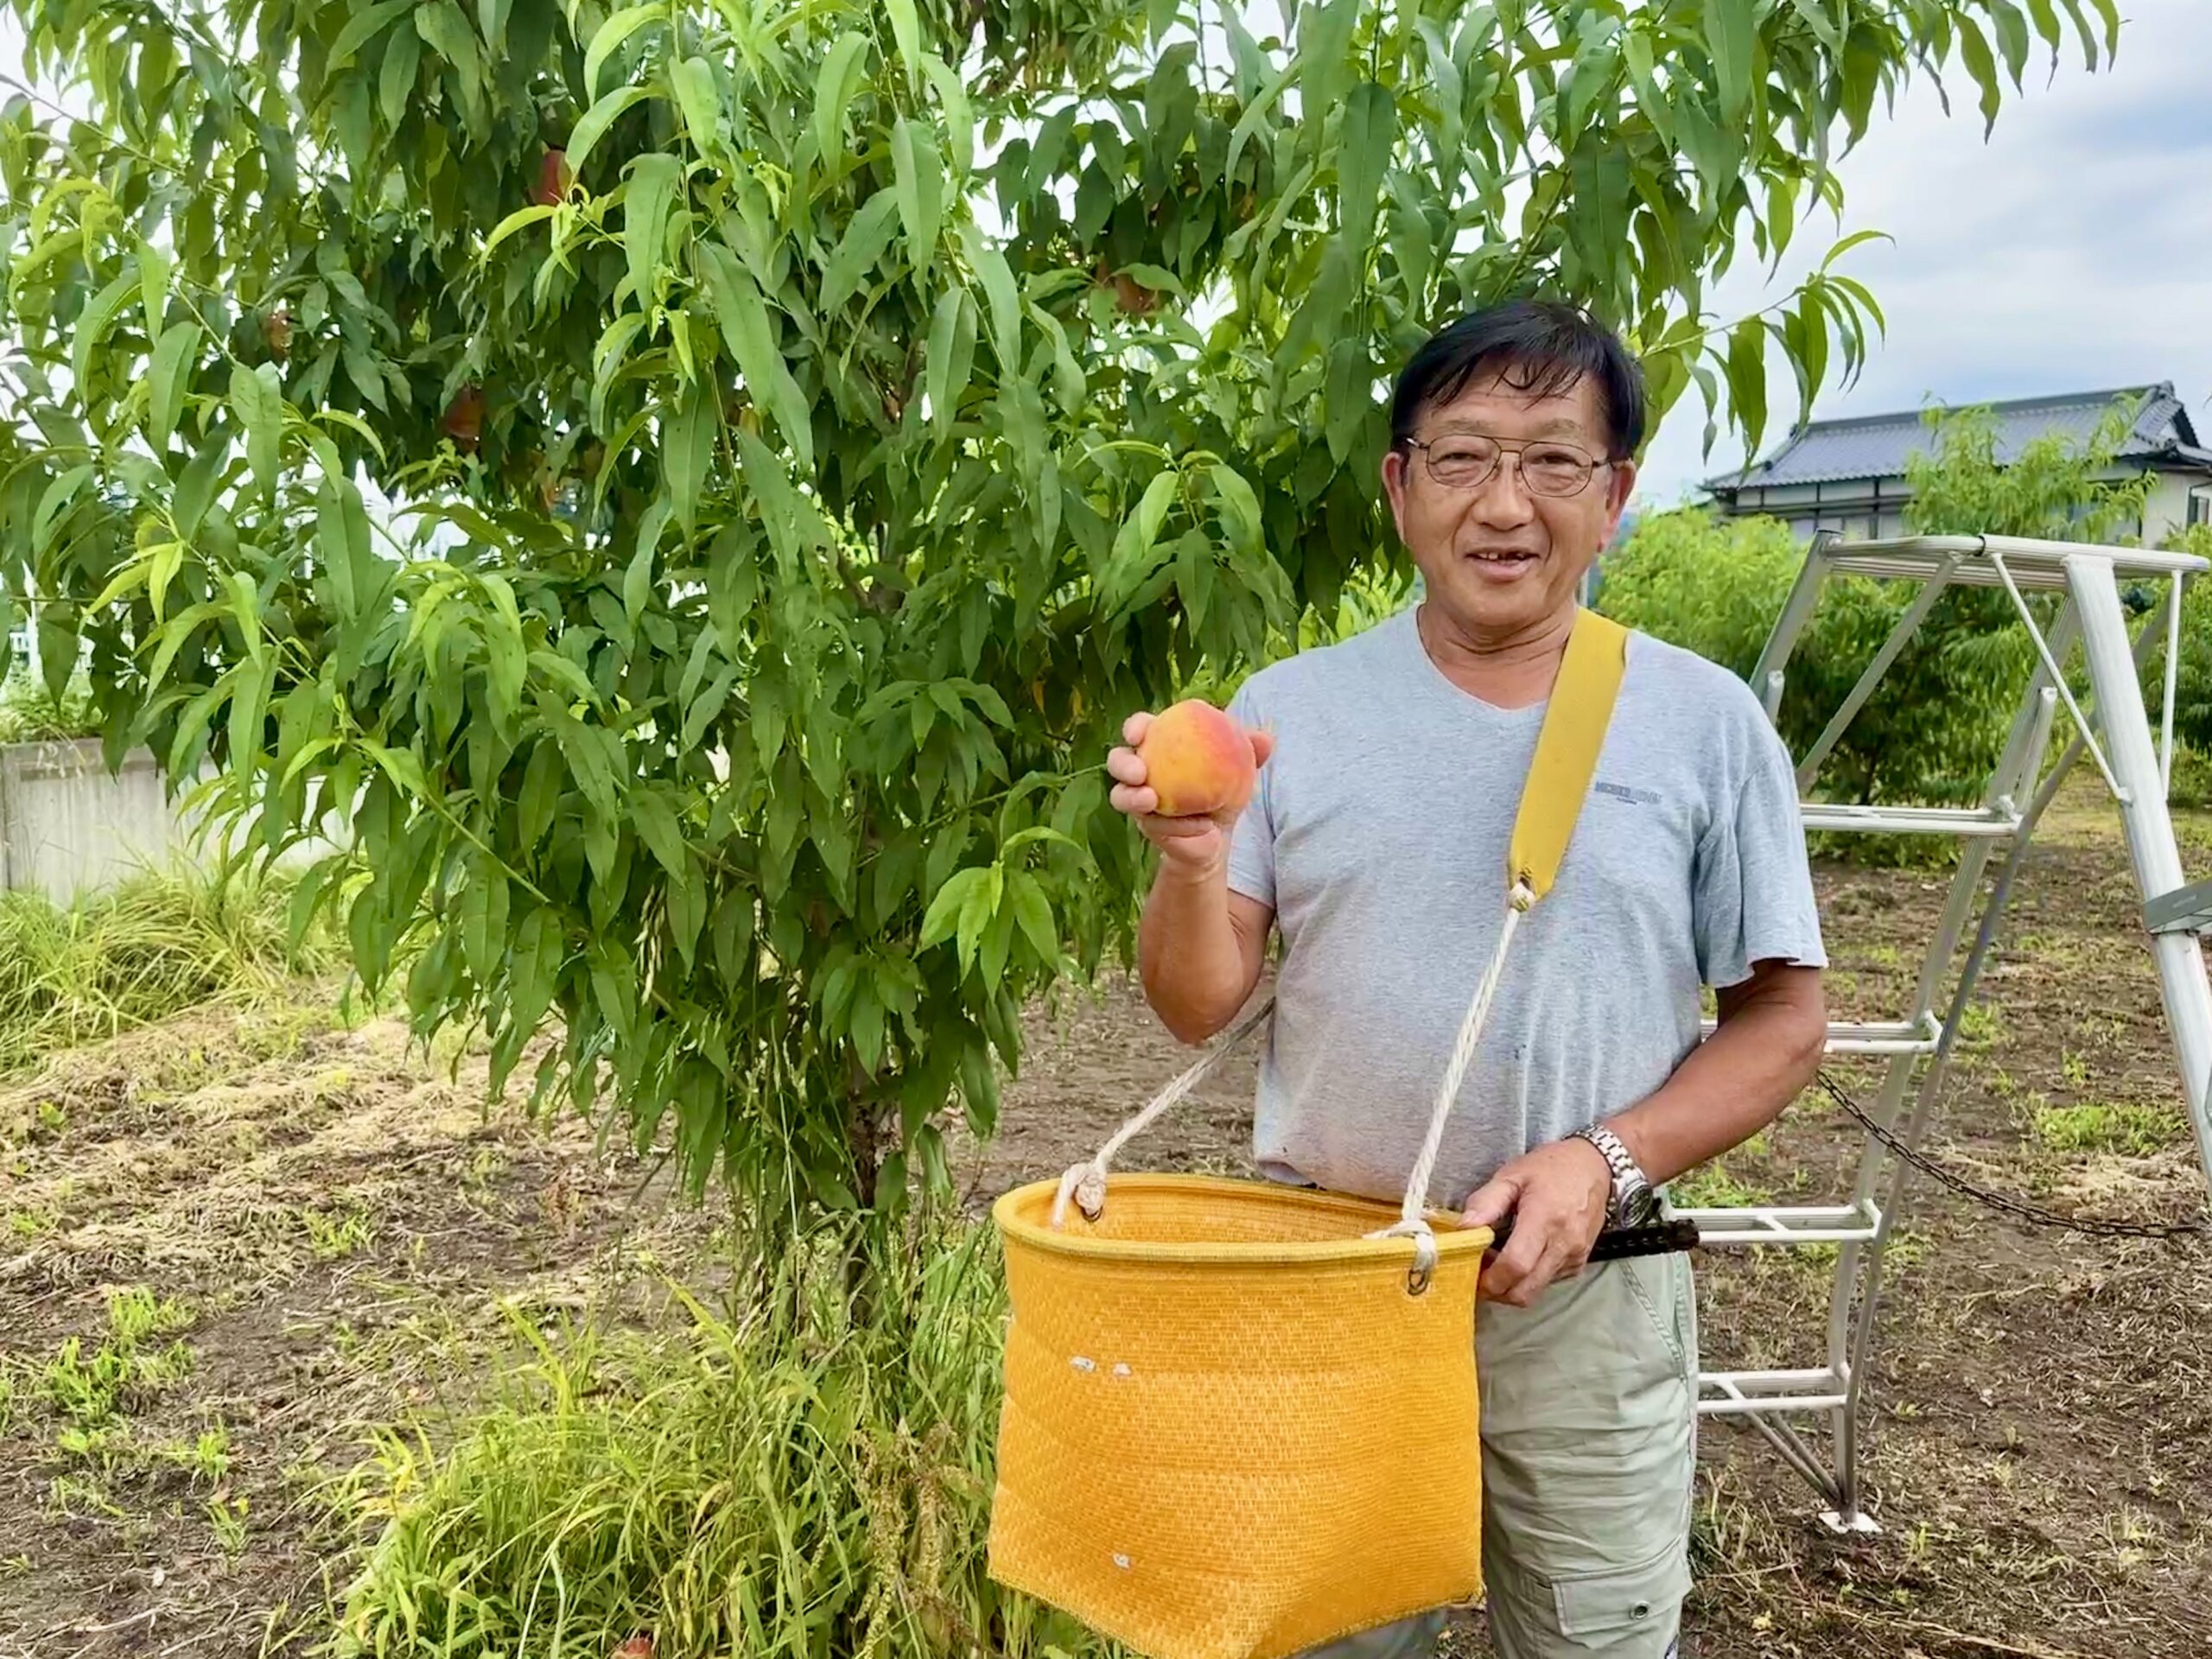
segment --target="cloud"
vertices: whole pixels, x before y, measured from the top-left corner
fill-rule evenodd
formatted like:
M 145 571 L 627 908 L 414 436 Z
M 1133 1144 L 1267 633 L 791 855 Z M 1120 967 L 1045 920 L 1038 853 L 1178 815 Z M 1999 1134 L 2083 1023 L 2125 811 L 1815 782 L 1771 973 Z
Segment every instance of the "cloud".
M 1974 91 L 1958 74 L 1948 118 L 1931 84 L 1917 81 L 1837 168 L 1847 200 L 1840 229 L 1825 216 L 1802 227 L 1778 278 L 1741 267 L 1718 285 L 1708 304 L 1721 317 L 1743 315 L 1784 293 L 1845 230 L 1878 228 L 1897 239 L 1856 249 L 1843 267 L 1872 289 L 1890 325 L 1857 384 L 1820 398 L 1815 417 L 2171 380 L 2200 417 L 2212 422 L 2212 331 L 2204 328 L 2212 238 L 2205 184 L 2212 158 L 2212 105 L 2202 93 L 2202 66 L 2212 61 L 2212 6 L 2201 0 L 2135 0 L 2113 64 L 2089 75 L 2070 35 L 2054 79 L 2046 57 L 2030 64 L 2024 94 L 2011 92 L 1986 144 Z M 1703 408 L 1694 394 L 1671 414 L 1650 447 L 1640 494 L 1649 505 L 1669 505 L 1698 480 L 1741 464 L 1742 445 L 1724 435 L 1709 463 L 1700 455 Z M 1774 424 L 1760 447 L 1766 453 L 1784 435 L 1797 408 L 1794 377 L 1777 362 L 1769 388 Z

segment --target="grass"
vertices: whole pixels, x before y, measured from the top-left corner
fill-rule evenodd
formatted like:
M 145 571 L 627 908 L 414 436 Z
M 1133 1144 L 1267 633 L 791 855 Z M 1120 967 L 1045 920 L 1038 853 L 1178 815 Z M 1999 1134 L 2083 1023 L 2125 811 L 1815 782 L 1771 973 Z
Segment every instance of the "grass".
M 307 1235 L 312 1254 L 320 1261 L 340 1261 L 369 1246 L 373 1241 L 373 1226 L 368 1216 L 359 1209 L 328 1212 L 305 1207 L 299 1211 L 301 1223 Z
M 1668 1184 L 1668 1196 L 1673 1205 L 1679 1209 L 1735 1208 L 1767 1203 L 1772 1194 L 1766 1189 L 1746 1182 L 1733 1175 L 1721 1159 L 1714 1159 L 1693 1169 Z M 1764 1132 L 1751 1136 L 1738 1150 L 1746 1156 L 1763 1157 L 1770 1150 L 1770 1143 Z
M 64 1449 L 86 1456 L 101 1449 L 103 1433 L 136 1402 L 159 1395 L 190 1374 L 194 1362 L 190 1346 L 180 1338 L 160 1346 L 162 1339 L 191 1326 L 194 1314 L 174 1299 L 157 1299 L 150 1289 L 134 1287 L 110 1293 L 107 1307 L 107 1332 L 88 1353 L 82 1338 L 71 1336 L 38 1376 L 35 1391 L 41 1402 L 65 1424 L 64 1435 L 75 1434 L 77 1444 L 64 1440 Z
M 100 726 L 92 705 L 89 685 L 82 678 L 71 682 L 57 699 L 41 682 L 25 673 L 14 673 L 0 684 L 0 744 L 74 740 L 99 734 Z
M 183 868 L 146 873 L 64 907 L 28 891 L 0 893 L 0 1074 L 21 1069 L 60 1050 L 93 1042 L 200 1003 L 265 996 L 297 976 L 327 971 L 338 961 L 333 948 L 317 935 L 296 944 L 289 938 L 286 908 L 291 888 L 285 878 Z M 35 1126 L 51 1135 L 66 1127 L 59 1120 Z
M 982 1650 L 1014 1656 L 1103 1652 L 1072 1623 L 1000 1592 L 982 1570 L 1005 1294 L 987 1234 L 970 1230 L 893 1266 L 872 1313 L 855 1313 L 837 1250 L 823 1243 L 789 1254 L 741 1313 L 724 1314 L 671 1285 L 681 1325 L 632 1332 L 587 1324 L 547 1333 L 525 1313 L 512 1319 L 529 1357 L 494 1387 L 489 1402 L 460 1422 L 416 1422 L 378 1436 L 371 1458 L 332 1493 L 342 1516 L 375 1533 L 359 1556 L 333 1653 L 486 1659 L 494 1655 L 608 1654 L 645 1631 L 660 1659 L 741 1653 L 753 1659 L 835 1653 L 893 1659 Z
M 2044 1105 L 2035 1109 L 2031 1121 L 2034 1137 L 2044 1147 L 2060 1152 L 2101 1151 L 2148 1156 L 2177 1142 L 2184 1134 L 2183 1126 L 2171 1109 L 2131 1103 L 2096 1103 L 2059 1106 Z

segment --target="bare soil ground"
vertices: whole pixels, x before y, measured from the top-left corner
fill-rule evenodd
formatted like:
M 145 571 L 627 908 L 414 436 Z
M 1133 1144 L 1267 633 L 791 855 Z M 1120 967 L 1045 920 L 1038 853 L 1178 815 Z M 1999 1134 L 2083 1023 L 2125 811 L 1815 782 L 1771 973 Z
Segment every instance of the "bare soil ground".
M 717 1249 L 715 1217 L 671 1201 L 649 1166 L 507 1103 L 486 1112 L 480 1068 L 432 1064 L 388 1020 L 351 1024 L 313 995 L 291 1007 L 200 1012 L 61 1059 L 0 1090 L 0 1659 L 248 1655 L 302 1649 L 335 1589 L 327 1500 L 374 1426 L 439 1398 L 466 1399 L 512 1346 L 514 1319 L 545 1323 L 656 1261 L 696 1271 Z M 1710 1421 L 1702 1437 L 1698 1586 L 1684 1650 L 1707 1658 L 2199 1659 L 2212 1644 L 2212 1249 L 2032 1232 L 1920 1181 L 1891 1271 L 1866 1420 L 1866 1482 L 1880 1535 L 1840 1540 L 1817 1524 L 1812 1495 L 1754 1433 Z M 2205 1202 L 2121 849 L 2109 812 L 2081 794 L 2067 799 L 2032 856 L 1929 1147 L 1949 1168 L 2060 1209 L 2150 1219 L 2200 1213 Z M 1031 1060 L 1008 1095 L 1001 1136 L 963 1161 L 972 1203 L 1083 1156 L 1187 1058 L 1122 984 L 1033 1014 Z M 1705 1253 L 1699 1262 L 1707 1363 L 1735 1367 L 1819 1363 L 1829 1262 L 1802 1249 Z M 1825 868 L 1820 874 L 1840 1013 L 1888 1019 L 1904 1006 L 1942 891 L 1938 874 Z M 1767 1137 L 1700 1178 L 1707 1197 L 1811 1199 L 1845 1192 L 1860 1138 L 1843 1115 L 1808 1096 Z M 1147 1167 L 1241 1168 L 1251 1075 L 1235 1065 L 1141 1147 Z M 2212 868 L 2212 816 L 2186 819 L 2184 865 Z M 1484 1652 L 1478 1619 L 1456 1637 L 1466 1654 Z M 1876 1083 L 1864 1067 L 1841 1074 L 1863 1100 Z

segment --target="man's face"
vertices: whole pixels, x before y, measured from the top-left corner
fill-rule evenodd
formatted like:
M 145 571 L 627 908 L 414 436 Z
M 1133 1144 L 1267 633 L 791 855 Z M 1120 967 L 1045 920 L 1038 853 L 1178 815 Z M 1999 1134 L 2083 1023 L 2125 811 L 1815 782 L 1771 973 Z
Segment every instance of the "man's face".
M 1423 576 L 1427 595 L 1461 634 L 1474 639 L 1507 639 L 1539 626 L 1573 603 L 1582 578 L 1613 534 L 1634 484 L 1632 461 L 1604 462 L 1611 443 L 1597 385 L 1586 375 L 1561 394 L 1535 397 L 1492 375 L 1475 378 L 1452 403 L 1424 410 L 1414 428 L 1414 448 L 1392 450 L 1383 461 L 1383 479 L 1399 531 Z M 1439 481 L 1431 462 L 1458 474 L 1477 470 L 1490 458 L 1493 446 L 1487 440 L 1507 445 L 1489 477 L 1476 486 Z M 1577 475 L 1573 451 L 1599 463 L 1572 494 L 1545 493 L 1530 480 L 1557 489 Z

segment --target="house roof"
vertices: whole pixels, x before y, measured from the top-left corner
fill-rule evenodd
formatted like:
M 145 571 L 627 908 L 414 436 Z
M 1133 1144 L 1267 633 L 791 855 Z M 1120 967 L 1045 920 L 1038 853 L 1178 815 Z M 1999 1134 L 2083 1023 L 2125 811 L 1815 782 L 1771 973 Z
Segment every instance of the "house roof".
M 1987 405 L 1997 428 L 1997 459 L 2008 462 L 2032 441 L 2052 434 L 2085 443 L 2107 413 L 2124 399 L 2139 400 L 2135 420 L 2115 459 L 2124 461 L 2198 465 L 2212 472 L 2212 450 L 2200 446 L 2196 430 L 2171 382 L 2151 385 L 2026 398 Z M 1798 429 L 1776 452 L 1744 471 L 1707 480 L 1706 488 L 1724 495 L 1748 487 L 1903 477 L 1908 454 L 1929 450 L 1930 435 L 1923 409 L 1880 415 L 1814 422 Z

